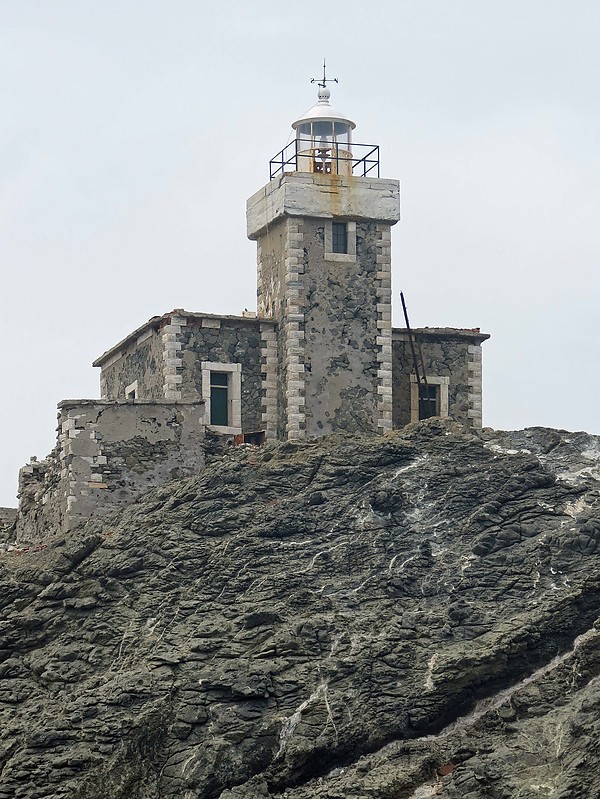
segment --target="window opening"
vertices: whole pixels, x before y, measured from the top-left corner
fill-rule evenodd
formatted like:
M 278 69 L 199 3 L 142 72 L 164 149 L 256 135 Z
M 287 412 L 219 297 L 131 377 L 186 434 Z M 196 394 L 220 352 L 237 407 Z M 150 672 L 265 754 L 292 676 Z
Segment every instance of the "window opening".
M 429 418 L 439 415 L 439 385 L 433 384 L 419 384 L 419 420 L 423 420 Z
M 262 430 L 260 431 L 256 431 L 245 433 L 240 433 L 234 436 L 234 445 L 237 446 L 245 445 L 260 446 L 266 442 L 266 431 Z
M 348 253 L 348 229 L 346 223 L 334 222 L 332 224 L 332 252 L 346 254 Z
M 244 434 L 244 443 L 256 446 L 260 446 L 265 443 L 266 439 L 266 431 L 257 431 L 251 432 Z
M 126 400 L 130 401 L 138 399 L 138 383 L 136 379 L 134 382 L 125 387 L 125 396 Z
M 228 401 L 228 388 L 229 381 L 227 372 L 215 372 L 211 371 L 210 376 L 210 424 L 217 426 L 228 426 L 229 422 Z

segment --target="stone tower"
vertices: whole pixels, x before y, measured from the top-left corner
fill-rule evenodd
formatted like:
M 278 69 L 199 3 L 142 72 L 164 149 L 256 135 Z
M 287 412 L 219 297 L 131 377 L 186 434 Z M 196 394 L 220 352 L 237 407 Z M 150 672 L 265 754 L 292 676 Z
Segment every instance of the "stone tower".
M 324 82 L 319 84 L 318 103 L 292 125 L 296 139 L 271 161 L 271 181 L 247 201 L 247 237 L 257 241 L 257 316 L 274 320 L 277 326 L 263 350 L 263 419 L 269 436 L 288 440 L 317 437 L 335 431 L 382 433 L 392 429 L 391 228 L 400 218 L 399 182 L 380 178 L 378 146 L 353 144 L 351 135 L 356 124 L 330 106 L 330 92 Z

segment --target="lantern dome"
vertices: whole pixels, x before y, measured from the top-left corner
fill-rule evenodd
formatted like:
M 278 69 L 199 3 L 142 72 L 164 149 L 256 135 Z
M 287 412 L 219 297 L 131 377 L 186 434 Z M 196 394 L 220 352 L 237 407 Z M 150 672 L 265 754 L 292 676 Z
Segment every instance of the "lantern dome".
M 291 125 L 296 132 L 297 171 L 342 174 L 352 174 L 352 130 L 356 127 L 354 122 L 345 115 L 334 110 L 330 104 L 330 91 L 324 84 L 319 84 L 318 103 Z
M 331 94 L 330 89 L 319 85 L 318 96 L 318 102 L 301 117 L 291 125 L 297 132 L 300 126 L 310 122 L 329 121 L 347 125 L 349 130 L 352 130 L 357 126 L 349 117 L 333 109 L 329 102 Z

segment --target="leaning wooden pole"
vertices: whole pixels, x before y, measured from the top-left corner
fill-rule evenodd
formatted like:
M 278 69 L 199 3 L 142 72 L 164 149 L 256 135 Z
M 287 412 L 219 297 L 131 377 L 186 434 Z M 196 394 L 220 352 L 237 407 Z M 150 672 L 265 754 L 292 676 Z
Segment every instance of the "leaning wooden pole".
M 415 348 L 415 346 L 404 297 L 403 293 L 401 290 L 400 295 L 409 341 L 413 362 L 417 383 L 419 386 L 421 383 L 421 378 L 418 360 Z M 423 361 L 421 353 L 421 363 Z

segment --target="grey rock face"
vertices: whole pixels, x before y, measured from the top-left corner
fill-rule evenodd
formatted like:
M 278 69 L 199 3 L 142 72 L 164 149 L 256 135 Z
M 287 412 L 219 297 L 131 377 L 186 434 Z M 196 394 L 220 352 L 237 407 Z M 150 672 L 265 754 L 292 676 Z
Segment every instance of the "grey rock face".
M 2 507 L 0 510 L 0 544 L 9 541 L 14 538 L 14 528 L 16 523 L 17 513 L 17 508 L 6 508 Z
M 432 420 L 381 439 L 343 438 L 236 451 L 194 477 L 154 491 L 112 521 L 103 520 L 36 549 L 2 554 L 0 575 L 2 612 L 0 647 L 0 798 L 67 797 L 78 799 L 368 799 L 523 797 L 592 797 L 600 795 L 598 766 L 600 634 L 595 625 L 600 611 L 600 440 L 591 436 L 536 429 L 516 433 L 468 432 L 458 425 Z

